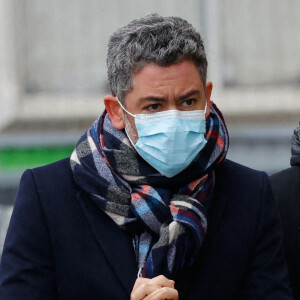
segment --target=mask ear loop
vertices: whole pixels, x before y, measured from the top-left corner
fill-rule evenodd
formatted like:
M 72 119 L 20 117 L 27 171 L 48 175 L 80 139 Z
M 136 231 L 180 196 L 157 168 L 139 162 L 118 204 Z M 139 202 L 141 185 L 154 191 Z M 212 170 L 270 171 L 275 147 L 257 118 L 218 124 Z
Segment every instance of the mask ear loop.
M 122 104 L 116 96 L 116 99 L 119 104 L 124 111 L 130 115 L 135 118 L 137 116 L 133 114 L 126 110 Z
M 207 108 L 207 102 L 208 102 L 206 98 L 205 100 L 205 105 L 204 114 L 206 114 Z
M 136 149 L 135 146 L 135 144 L 132 140 L 128 131 L 126 127 L 130 126 L 131 128 L 131 126 L 126 116 L 127 115 L 124 115 L 125 123 L 125 132 L 132 146 Z M 135 118 L 136 116 L 137 115 L 132 114 L 128 111 L 126 110 L 117 97 L 116 98 L 116 99 L 119 104 L 124 111 L 130 115 Z
M 136 146 L 135 148 L 135 144 L 131 138 L 131 137 L 127 129 L 127 127 L 131 128 L 129 129 L 132 130 L 132 127 L 127 118 L 125 114 L 124 119 L 125 117 L 125 132 L 131 144 L 135 149 L 137 152 Z M 137 138 L 139 139 L 138 136 Z

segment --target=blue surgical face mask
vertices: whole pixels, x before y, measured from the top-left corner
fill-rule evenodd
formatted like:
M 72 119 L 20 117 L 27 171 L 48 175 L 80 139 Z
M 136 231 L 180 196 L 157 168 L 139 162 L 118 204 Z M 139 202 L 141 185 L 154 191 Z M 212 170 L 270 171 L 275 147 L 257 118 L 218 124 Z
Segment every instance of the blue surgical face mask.
M 141 157 L 146 161 L 160 173 L 165 176 L 172 177 L 176 175 L 188 167 L 205 145 L 207 141 L 205 140 L 204 135 L 206 131 L 205 119 L 206 105 L 204 110 L 182 111 L 174 110 L 170 110 L 147 114 L 138 114 L 134 115 L 127 111 L 118 99 L 119 104 L 125 112 L 135 118 L 135 123 L 138 135 L 138 141 L 134 144 L 128 132 L 127 125 L 125 129 L 128 137 L 134 147 Z

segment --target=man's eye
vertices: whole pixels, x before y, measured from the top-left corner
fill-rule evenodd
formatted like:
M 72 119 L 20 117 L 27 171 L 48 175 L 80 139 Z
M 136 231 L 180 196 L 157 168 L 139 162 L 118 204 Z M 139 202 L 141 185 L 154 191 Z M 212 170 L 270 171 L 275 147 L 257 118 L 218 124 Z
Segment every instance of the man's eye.
M 159 110 L 160 106 L 160 104 L 152 104 L 148 106 L 145 108 L 149 111 L 155 111 Z
M 182 104 L 183 106 L 188 107 L 192 106 L 195 102 L 197 100 L 193 99 L 187 99 L 189 100 L 185 100 Z

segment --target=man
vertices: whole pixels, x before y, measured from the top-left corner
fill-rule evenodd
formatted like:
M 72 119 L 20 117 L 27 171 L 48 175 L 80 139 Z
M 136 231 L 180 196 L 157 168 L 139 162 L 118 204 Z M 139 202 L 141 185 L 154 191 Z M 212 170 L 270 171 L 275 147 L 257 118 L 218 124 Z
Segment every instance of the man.
M 291 167 L 270 176 L 271 183 L 275 198 L 278 202 L 279 205 L 284 235 L 284 240 L 285 256 L 286 256 L 291 284 L 295 299 L 300 299 L 300 126 L 294 130 L 294 133 L 292 139 L 292 149 L 291 147 L 292 156 L 290 161 Z
M 228 135 L 223 117 L 211 100 L 212 82 L 206 82 L 207 61 L 201 37 L 190 24 L 180 18 L 149 15 L 133 21 L 113 34 L 109 43 L 107 63 L 111 94 L 104 98 L 106 110 L 79 141 L 71 157 L 48 166 L 26 171 L 22 177 L 14 211 L 6 239 L 0 271 L 1 299 L 128 299 L 283 299 L 292 299 L 282 252 L 282 236 L 279 219 L 266 174 L 249 169 L 225 159 L 228 148 Z

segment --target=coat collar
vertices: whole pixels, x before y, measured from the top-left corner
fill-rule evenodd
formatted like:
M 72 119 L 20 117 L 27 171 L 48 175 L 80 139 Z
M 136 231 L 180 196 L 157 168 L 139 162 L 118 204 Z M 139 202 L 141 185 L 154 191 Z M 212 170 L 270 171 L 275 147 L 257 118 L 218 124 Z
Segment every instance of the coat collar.
M 102 249 L 113 271 L 128 295 L 130 295 L 137 276 L 138 271 L 135 254 L 133 246 L 132 238 L 121 229 L 104 213 L 92 202 L 84 192 L 78 190 L 77 198 L 94 235 L 99 245 Z

